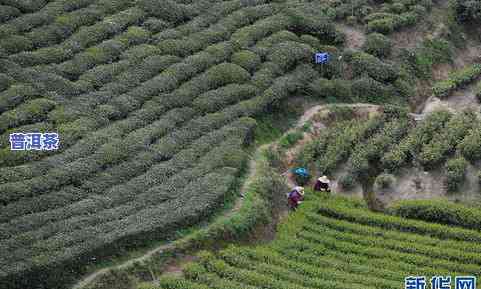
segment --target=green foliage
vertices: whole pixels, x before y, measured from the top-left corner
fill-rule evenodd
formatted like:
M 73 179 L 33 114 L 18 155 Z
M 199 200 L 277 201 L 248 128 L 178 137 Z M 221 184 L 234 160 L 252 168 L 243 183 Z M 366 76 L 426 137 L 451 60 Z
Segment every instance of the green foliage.
M 21 15 L 21 13 L 19 9 L 15 7 L 4 5 L 0 5 L 0 23 L 6 22 L 12 19 Z
M 444 98 L 449 96 L 453 91 L 470 83 L 476 79 L 481 75 L 481 64 L 474 64 L 461 70 L 455 72 L 451 74 L 447 80 L 440 81 L 436 83 L 433 87 L 433 94 L 437 97 Z
M 329 80 L 324 78 L 320 78 L 309 85 L 309 91 L 310 95 L 320 98 L 326 99 L 330 101 L 335 101 L 339 102 L 350 101 L 352 97 L 351 82 L 346 80 L 340 79 L 335 79 Z
M 462 141 L 458 143 L 457 148 L 461 154 L 463 156 L 470 161 L 475 162 L 481 159 L 481 127 L 479 121 L 469 132 Z
M 463 227 L 468 229 L 479 230 L 481 229 L 481 213 L 478 209 L 469 207 L 459 204 L 452 203 L 445 200 L 405 200 L 394 204 L 389 210 L 390 214 L 396 215 L 405 218 L 424 220 L 424 221 Z
M 338 182 L 339 182 L 340 186 L 345 190 L 348 190 L 352 189 L 355 185 L 355 177 L 351 174 L 346 174 L 341 177 Z
M 306 193 L 306 199 L 295 214 L 290 215 L 288 221 L 281 224 L 275 240 L 271 242 L 254 246 L 231 246 L 220 251 L 199 253 L 196 261 L 186 266 L 183 277 L 174 277 L 168 276 L 160 278 L 158 286 L 141 287 L 146 289 L 189 288 L 203 289 L 212 288 L 231 288 L 260 287 L 272 289 L 277 288 L 368 288 L 372 287 L 393 289 L 399 287 L 398 280 L 413 270 L 418 270 L 423 275 L 432 275 L 438 272 L 445 274 L 455 274 L 459 271 L 475 274 L 481 261 L 480 248 L 476 243 L 481 236 L 478 232 L 456 227 L 406 219 L 372 212 L 367 209 L 364 203 L 349 198 Z
M 447 179 L 446 183 L 449 191 L 454 192 L 452 191 L 457 191 L 464 181 L 467 167 L 469 163 L 462 157 L 458 157 L 450 160 L 446 163 L 446 173 Z
M 396 181 L 395 177 L 391 174 L 382 174 L 377 177 L 376 176 L 375 184 L 373 185 L 379 189 L 392 189 Z
M 424 144 L 418 157 L 419 162 L 426 168 L 432 169 L 438 166 L 450 156 L 454 154 L 456 147 L 464 138 L 472 128 L 477 121 L 476 116 L 472 113 L 466 112 L 455 116 L 447 122 L 444 128 L 440 132 L 435 132 L 430 142 Z
M 23 36 L 17 35 L 12 35 L 12 36 L 5 38 L 1 39 L 0 42 L 0 48 L 4 49 L 6 52 L 11 54 L 20 52 L 21 51 L 29 50 L 33 49 L 33 43 L 27 38 Z
M 383 103 L 389 103 L 393 97 L 394 93 L 390 87 L 376 80 L 369 77 L 365 77 L 354 80 L 352 83 L 351 89 L 353 96 L 354 102 L 365 102 L 382 104 Z
M 392 82 L 396 80 L 399 76 L 399 70 L 394 67 L 396 66 L 383 62 L 375 56 L 369 54 L 360 52 L 361 53 L 355 53 L 350 61 L 352 65 L 353 71 L 354 76 L 368 76 L 375 80 L 385 82 Z
M 455 0 L 451 2 L 452 7 L 456 13 L 457 21 L 464 23 L 479 23 L 481 20 L 481 4 L 477 1 L 459 0 Z
M 391 40 L 385 36 L 379 33 L 371 33 L 367 35 L 366 41 L 364 45 L 364 50 L 368 53 L 378 57 L 386 57 L 390 55 L 391 51 Z
M 293 146 L 300 140 L 304 137 L 304 135 L 302 131 L 296 131 L 288 133 L 282 137 L 279 141 L 279 145 L 283 148 L 285 149 L 289 148 Z
M 261 60 L 259 56 L 252 52 L 247 50 L 244 50 L 233 54 L 231 61 L 231 62 L 240 66 L 247 70 L 247 71 L 252 72 L 256 70 L 259 66 L 261 64 Z
M 193 7 L 170 0 L 143 0 L 139 2 L 139 6 L 147 12 L 149 16 L 153 16 L 172 23 L 177 24 L 184 22 L 194 17 L 197 12 L 193 8 Z

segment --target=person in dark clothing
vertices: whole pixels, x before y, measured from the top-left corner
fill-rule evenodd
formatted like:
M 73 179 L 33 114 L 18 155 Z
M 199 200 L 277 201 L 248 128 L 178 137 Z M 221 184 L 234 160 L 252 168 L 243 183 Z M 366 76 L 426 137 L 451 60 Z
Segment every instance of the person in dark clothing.
M 290 209 L 295 211 L 299 205 L 303 201 L 304 197 L 304 188 L 302 187 L 296 187 L 295 189 L 288 194 L 288 201 L 289 209 Z
M 330 180 L 326 177 L 328 176 L 323 176 L 319 178 L 318 179 L 314 186 L 314 191 L 324 191 L 329 192 L 331 191 L 330 186 Z

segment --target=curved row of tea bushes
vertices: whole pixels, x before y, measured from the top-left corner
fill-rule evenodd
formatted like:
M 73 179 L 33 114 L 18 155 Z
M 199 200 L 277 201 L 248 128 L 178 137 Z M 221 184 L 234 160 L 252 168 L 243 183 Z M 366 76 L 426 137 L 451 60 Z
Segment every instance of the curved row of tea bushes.
M 2 38 L 8 35 L 19 34 L 29 31 L 35 27 L 46 25 L 54 21 L 59 16 L 63 14 L 87 7 L 98 1 L 99 0 L 75 0 L 51 1 L 41 9 L 37 11 L 25 11 L 24 8 L 17 6 L 23 1 L 15 1 L 12 0 L 8 1 L 2 1 L 2 5 L 7 5 L 15 9 L 21 13 L 21 15 L 16 13 L 18 17 L 16 17 L 7 22 L 0 25 L 0 35 Z M 36 3 L 29 3 L 30 8 L 35 8 L 35 5 L 41 4 L 44 1 L 27 1 L 32 2 Z
M 396 171 L 410 162 L 413 161 L 415 155 L 419 153 L 425 143 L 429 143 L 437 132 L 442 130 L 447 122 L 451 119 L 452 115 L 450 113 L 443 111 L 432 113 L 409 133 L 408 137 L 405 138 L 389 152 L 388 152 L 383 156 L 382 161 L 384 167 L 391 171 Z
M 232 246 L 217 252 L 201 252 L 196 260 L 185 266 L 182 278 L 164 274 L 157 285 L 150 283 L 138 287 L 144 289 L 211 288 L 222 289 L 259 288 L 399 288 L 404 282 L 404 278 L 415 272 L 424 276 L 439 275 L 461 275 L 478 274 L 481 260 L 481 247 L 473 240 L 461 240 L 454 235 L 440 239 L 424 233 L 434 227 L 439 228 L 439 232 L 447 230 L 465 232 L 460 228 L 452 228 L 448 226 L 408 220 L 369 211 L 365 204 L 349 198 L 307 192 L 305 201 L 298 211 L 289 215 L 287 220 L 280 225 L 276 238 L 270 243 L 252 246 Z M 381 223 L 382 219 L 390 223 Z M 413 233 L 411 227 L 417 228 Z
M 481 212 L 479 209 L 469 207 L 459 204 L 450 203 L 443 200 L 407 200 L 398 202 L 389 208 L 389 213 L 395 215 L 406 218 L 417 219 L 426 221 L 462 227 L 477 230 L 481 230 L 480 218 Z
M 9 59 L 24 66 L 28 66 L 43 65 L 55 63 L 60 63 L 71 58 L 77 53 L 84 50 L 89 47 L 97 44 L 121 32 L 131 25 L 140 24 L 145 17 L 145 12 L 136 7 L 132 7 L 125 10 L 121 11 L 90 26 L 83 27 L 58 45 L 42 48 L 32 51 L 21 52 L 17 54 L 10 55 Z

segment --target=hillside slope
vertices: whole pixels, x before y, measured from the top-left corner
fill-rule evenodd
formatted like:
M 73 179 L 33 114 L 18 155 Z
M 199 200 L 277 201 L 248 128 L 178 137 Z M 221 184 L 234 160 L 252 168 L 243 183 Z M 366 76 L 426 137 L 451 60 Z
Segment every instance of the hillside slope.
M 342 197 L 337 197 L 307 192 L 307 199 L 298 212 L 291 214 L 280 227 L 277 239 L 268 245 L 240 247 L 233 246 L 225 250 L 218 252 L 200 254 L 200 260 L 187 266 L 184 271 L 185 277 L 164 277 L 159 280 L 159 285 L 146 285 L 139 287 L 143 289 L 238 288 L 398 288 L 404 287 L 404 279 L 408 276 L 430 276 L 479 275 L 481 261 L 480 232 L 391 216 L 370 212 L 363 201 Z

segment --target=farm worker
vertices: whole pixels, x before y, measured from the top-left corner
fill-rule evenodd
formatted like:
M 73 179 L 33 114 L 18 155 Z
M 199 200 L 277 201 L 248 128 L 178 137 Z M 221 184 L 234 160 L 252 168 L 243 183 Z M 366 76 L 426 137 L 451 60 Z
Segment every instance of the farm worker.
M 314 186 L 314 191 L 325 191 L 330 192 L 330 180 L 325 175 L 319 178 L 318 178 Z
M 302 203 L 302 202 L 304 198 L 304 189 L 303 187 L 297 186 L 288 194 L 288 204 L 290 209 L 295 210 L 296 210 L 299 204 Z

